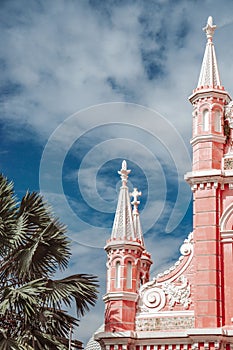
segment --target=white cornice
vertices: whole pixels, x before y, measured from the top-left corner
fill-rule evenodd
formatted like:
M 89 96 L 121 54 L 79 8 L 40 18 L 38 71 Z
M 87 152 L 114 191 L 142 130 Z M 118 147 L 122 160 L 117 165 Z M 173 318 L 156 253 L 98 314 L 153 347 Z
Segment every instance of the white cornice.
M 139 248 L 143 251 L 145 249 L 142 245 L 141 242 L 137 241 L 123 240 L 109 240 L 104 248 L 107 252 L 108 251 L 111 249 L 120 249 L 124 248 L 131 249 Z
M 206 183 L 207 184 L 207 188 L 211 188 L 211 183 L 216 188 L 217 188 L 219 184 L 224 187 L 224 184 L 228 184 L 230 189 L 231 188 L 233 187 L 233 172 L 231 176 L 226 176 L 225 171 L 222 171 L 218 169 L 212 169 L 210 170 L 203 170 L 199 171 L 187 172 L 184 176 L 185 181 L 186 181 L 192 186 L 202 185 L 203 187 Z
M 138 294 L 136 293 L 120 291 L 121 292 L 110 292 L 104 295 L 103 297 L 103 301 L 105 302 L 115 300 L 123 300 L 136 301 L 138 297 Z
M 146 314 L 148 318 L 154 317 L 152 318 L 159 318 L 176 317 L 183 317 L 194 316 L 194 311 L 192 310 L 183 310 L 181 311 L 166 311 L 152 312 L 148 314 L 148 312 L 141 312 L 137 313 L 136 318 L 137 319 L 141 319 L 139 318 L 146 319 Z
M 200 170 L 188 172 L 184 175 L 184 179 L 187 181 L 190 179 L 196 179 L 203 180 L 207 182 L 211 182 L 220 181 L 221 178 L 222 180 L 222 171 L 219 169 L 212 169 L 208 170 Z
M 105 345 L 109 346 L 112 345 L 118 345 L 120 340 L 120 344 L 132 344 L 132 342 L 137 345 L 166 345 L 193 344 L 193 340 L 198 346 L 198 343 L 209 342 L 215 342 L 217 345 L 223 342 L 229 341 L 233 335 L 233 329 L 226 329 L 222 328 L 198 328 L 188 329 L 180 331 L 173 330 L 165 331 L 132 331 L 110 332 L 103 332 L 95 333 L 94 338 L 97 341 L 103 341 Z
M 221 99 L 225 98 L 225 99 L 228 104 L 231 100 L 231 98 L 227 91 L 226 92 L 222 86 L 221 88 L 223 89 L 218 89 L 212 88 L 204 87 L 201 89 L 195 89 L 192 95 L 190 96 L 189 97 L 190 102 L 194 104 L 195 100 L 208 98 L 212 97 Z
M 201 135 L 195 136 L 195 137 L 191 139 L 190 144 L 193 146 L 200 142 L 209 142 L 207 141 L 214 142 L 212 141 L 219 143 L 225 143 L 225 136 L 220 135 L 208 134 L 206 135 Z
M 121 340 L 121 344 L 123 344 L 127 343 L 128 339 L 135 339 L 136 335 L 134 331 L 120 331 L 122 332 L 117 331 L 115 332 L 103 332 L 95 333 L 94 336 L 94 340 L 96 340 L 96 341 L 104 339 L 105 344 L 108 345 L 112 344 L 116 342 L 116 339 L 119 343 L 119 339 Z

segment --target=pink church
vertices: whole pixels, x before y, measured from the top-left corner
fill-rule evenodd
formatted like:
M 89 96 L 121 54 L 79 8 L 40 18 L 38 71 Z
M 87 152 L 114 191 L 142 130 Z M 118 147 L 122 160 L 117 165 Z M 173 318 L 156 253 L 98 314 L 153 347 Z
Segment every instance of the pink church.
M 193 150 L 193 169 L 184 176 L 193 191 L 193 230 L 180 248 L 181 255 L 175 265 L 151 280 L 150 275 L 151 257 L 144 243 L 138 208 L 140 194 L 135 188 L 133 193 L 129 193 L 127 183 L 129 172 L 125 160 L 119 172 L 122 182 L 111 236 L 106 245 L 107 259 L 107 291 L 104 297 L 105 307 L 105 326 L 95 334 L 96 344 L 104 350 L 204 350 L 233 349 L 233 182 L 233 103 L 221 83 L 212 39 L 216 28 L 210 16 L 204 31 L 208 37 L 198 84 L 189 99 L 193 106 L 193 132 L 191 142 Z M 132 203 L 129 196 L 133 197 Z

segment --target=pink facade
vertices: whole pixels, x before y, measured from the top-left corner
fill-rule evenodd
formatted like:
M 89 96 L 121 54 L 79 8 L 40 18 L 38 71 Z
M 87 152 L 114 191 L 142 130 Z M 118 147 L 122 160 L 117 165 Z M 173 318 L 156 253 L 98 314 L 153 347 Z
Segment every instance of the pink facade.
M 193 132 L 191 143 L 193 150 L 193 170 L 185 175 L 185 179 L 190 185 L 193 192 L 193 230 L 180 248 L 181 256 L 174 266 L 150 280 L 149 272 L 152 261 L 150 255 L 146 250 L 143 238 L 138 209 L 140 193 L 135 188 L 133 193 L 129 194 L 127 183 L 129 172 L 126 162 L 122 162 L 122 168 L 119 172 L 122 181 L 112 234 L 105 248 L 108 257 L 107 264 L 107 292 L 103 299 L 106 306 L 104 331 L 95 334 L 95 338 L 100 344 L 102 348 L 108 350 L 125 349 L 148 350 L 233 349 L 233 279 L 232 275 L 233 263 L 233 147 L 232 143 L 233 127 L 233 106 L 230 97 L 221 84 L 212 40 L 215 28 L 210 16 L 205 29 L 207 42 L 199 80 L 196 88 L 190 98 L 193 108 Z M 132 194 L 133 201 L 129 202 Z

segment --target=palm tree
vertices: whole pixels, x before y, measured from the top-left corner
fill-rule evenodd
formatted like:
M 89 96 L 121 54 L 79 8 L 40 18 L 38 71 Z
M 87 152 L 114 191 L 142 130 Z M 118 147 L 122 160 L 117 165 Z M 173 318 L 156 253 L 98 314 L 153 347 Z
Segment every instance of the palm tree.
M 59 279 L 53 279 L 56 269 L 64 270 L 68 265 L 70 254 L 70 244 L 65 234 L 66 228 L 51 214 L 51 210 L 45 203 L 41 195 L 35 192 L 26 194 L 18 204 L 14 195 L 13 184 L 0 174 L 0 350 L 26 350 L 41 350 L 63 350 L 69 347 L 68 340 L 70 329 L 78 324 L 78 320 L 63 309 L 76 303 L 77 317 L 81 316 L 97 301 L 97 281 L 95 276 L 83 274 L 77 274 Z

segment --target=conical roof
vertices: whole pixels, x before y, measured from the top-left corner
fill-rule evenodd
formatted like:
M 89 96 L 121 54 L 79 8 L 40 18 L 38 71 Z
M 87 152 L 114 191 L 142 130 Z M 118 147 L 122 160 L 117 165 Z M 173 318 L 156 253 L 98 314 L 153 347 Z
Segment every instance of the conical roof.
M 117 207 L 114 220 L 111 237 L 111 240 L 122 240 L 133 241 L 140 240 L 142 243 L 142 233 L 138 212 L 137 214 L 137 218 L 133 215 L 129 191 L 127 184 L 128 174 L 132 171 L 127 169 L 127 164 L 125 160 L 122 163 L 122 169 L 118 173 L 120 174 L 122 183 L 119 194 Z
M 218 69 L 217 62 L 214 45 L 212 40 L 216 26 L 217 25 L 213 25 L 213 20 L 211 16 L 208 19 L 206 27 L 203 28 L 206 34 L 207 38 L 207 42 L 206 46 L 203 60 L 200 74 L 198 82 L 197 88 L 206 87 L 216 87 L 214 88 L 221 86 L 221 83 Z

